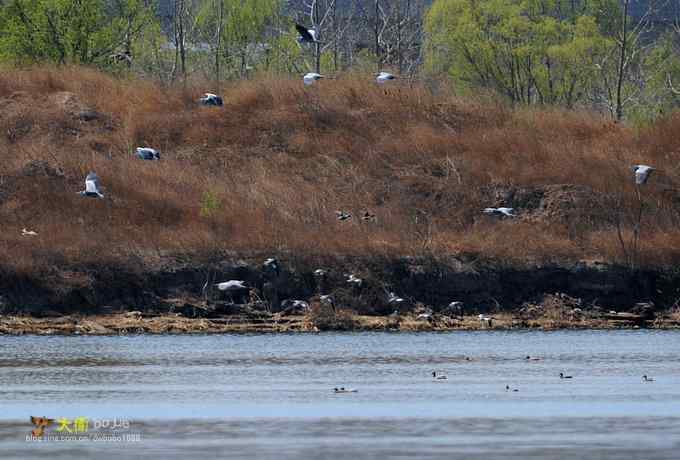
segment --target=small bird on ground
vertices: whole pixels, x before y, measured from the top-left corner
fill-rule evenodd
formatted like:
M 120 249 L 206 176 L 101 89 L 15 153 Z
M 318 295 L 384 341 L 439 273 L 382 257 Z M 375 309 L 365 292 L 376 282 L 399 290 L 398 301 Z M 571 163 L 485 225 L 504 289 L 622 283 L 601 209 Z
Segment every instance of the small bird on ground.
M 387 302 L 389 304 L 400 304 L 404 302 L 404 299 L 398 296 L 393 292 L 389 292 Z
M 332 295 L 321 295 L 319 298 L 321 303 L 324 304 L 334 307 L 334 299 Z
M 337 220 L 344 221 L 351 219 L 352 217 L 352 215 L 348 212 L 340 210 L 339 210 L 335 212 Z
M 22 231 L 22 236 L 37 236 L 38 234 L 37 232 L 30 230 L 32 231 L 30 231 L 25 228 L 23 228 Z
M 215 284 L 220 291 L 228 291 L 245 289 L 249 289 L 244 283 L 244 281 L 238 280 L 231 280 Z
M 282 308 L 291 312 L 303 312 L 308 311 L 310 307 L 308 302 L 303 300 L 291 299 L 287 299 L 280 303 Z
M 646 183 L 653 171 L 655 171 L 655 168 L 650 166 L 644 165 L 636 165 L 632 167 L 632 169 L 635 175 L 635 181 L 636 185 L 642 185 Z
M 643 375 L 642 377 L 642 381 L 645 382 L 653 382 L 656 380 L 653 378 L 651 378 L 646 375 Z
M 323 78 L 326 78 L 322 75 L 317 73 L 311 72 L 304 75 L 303 80 L 304 85 L 308 86 L 312 85 L 317 81 Z
M 308 29 L 304 26 L 299 24 L 295 24 L 295 27 L 299 35 L 298 40 L 299 43 L 319 43 L 318 36 L 318 32 L 314 29 Z
M 155 149 L 148 147 L 136 147 L 136 154 L 140 159 L 145 160 L 160 160 L 160 153 Z
M 502 207 L 494 208 L 490 207 L 489 208 L 485 208 L 482 212 L 489 215 L 493 215 L 503 217 L 516 217 L 516 214 L 513 214 L 514 208 Z
M 100 192 L 99 188 L 100 186 L 98 177 L 95 172 L 91 172 L 86 176 L 85 183 L 85 190 L 78 192 L 81 196 L 93 197 L 104 198 L 104 195 Z
M 574 378 L 570 375 L 566 375 L 562 372 L 561 371 L 559 375 L 560 379 L 571 379 Z
M 199 99 L 199 100 L 203 105 L 210 106 L 223 106 L 223 99 L 219 96 L 215 94 L 211 93 L 205 93 L 204 96 Z
M 397 78 L 392 74 L 387 72 L 382 71 L 376 74 L 376 80 L 378 84 L 383 84 L 393 80 Z
M 347 279 L 347 283 L 353 284 L 357 286 L 361 286 L 363 284 L 363 280 L 362 279 L 357 277 L 353 274 L 349 274 Z
M 265 269 L 269 270 L 275 274 L 277 277 L 280 273 L 281 268 L 277 259 L 275 258 L 268 258 L 264 261 L 263 265 Z
M 436 380 L 446 380 L 449 378 L 444 374 L 437 374 L 437 372 L 433 370 L 432 375 L 433 379 Z
M 377 220 L 376 215 L 367 211 L 363 214 L 362 219 L 364 221 L 373 221 Z

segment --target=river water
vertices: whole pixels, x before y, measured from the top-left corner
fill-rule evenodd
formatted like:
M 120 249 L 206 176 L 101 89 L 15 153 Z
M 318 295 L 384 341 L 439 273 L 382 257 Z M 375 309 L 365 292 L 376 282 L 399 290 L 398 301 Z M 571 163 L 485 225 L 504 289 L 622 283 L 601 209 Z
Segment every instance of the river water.
M 680 331 L 609 331 L 401 333 L 330 333 L 318 334 L 84 337 L 54 337 L 40 336 L 0 337 L 0 458 L 199 458 L 199 454 L 233 458 L 387 458 L 680 459 Z M 51 417 L 58 420 L 46 430 L 48 441 L 30 440 L 30 415 Z M 333 387 L 356 388 L 356 393 L 334 394 Z M 434 381 L 431 371 L 447 374 L 446 381 Z M 75 427 L 75 419 L 88 419 L 88 426 Z M 642 374 L 655 378 L 654 382 L 642 382 Z M 559 379 L 560 371 L 574 378 Z M 528 362 L 527 354 L 541 359 Z

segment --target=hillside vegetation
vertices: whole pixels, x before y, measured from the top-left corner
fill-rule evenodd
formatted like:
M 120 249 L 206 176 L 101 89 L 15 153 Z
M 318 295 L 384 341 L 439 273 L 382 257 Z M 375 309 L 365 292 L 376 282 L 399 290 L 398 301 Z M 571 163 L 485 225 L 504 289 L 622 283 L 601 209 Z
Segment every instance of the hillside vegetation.
M 379 88 L 368 75 L 350 75 L 305 88 L 298 79 L 240 81 L 223 88 L 224 108 L 202 107 L 196 102 L 205 90 L 218 90 L 198 83 L 168 87 L 142 79 L 120 79 L 86 68 L 8 70 L 0 73 L 0 222 L 0 260 L 19 271 L 88 261 L 150 261 L 168 254 L 283 253 L 318 255 L 438 255 L 463 254 L 524 264 L 584 260 L 626 263 L 639 206 L 630 166 L 641 163 L 659 168 L 642 189 L 640 264 L 666 265 L 680 262 L 680 115 L 670 115 L 638 130 L 587 112 L 556 110 L 513 110 L 488 102 L 463 101 L 446 92 L 402 83 Z M 106 199 L 90 199 L 78 195 L 89 170 L 97 171 Z M 501 220 L 482 215 L 482 208 L 503 205 L 515 208 L 518 218 Z M 133 154 L 138 145 L 160 149 L 161 162 L 142 161 Z M 341 222 L 336 219 L 335 210 L 349 211 L 354 218 Z M 362 221 L 364 211 L 376 214 L 376 221 Z M 38 232 L 38 237 L 22 236 L 22 228 Z

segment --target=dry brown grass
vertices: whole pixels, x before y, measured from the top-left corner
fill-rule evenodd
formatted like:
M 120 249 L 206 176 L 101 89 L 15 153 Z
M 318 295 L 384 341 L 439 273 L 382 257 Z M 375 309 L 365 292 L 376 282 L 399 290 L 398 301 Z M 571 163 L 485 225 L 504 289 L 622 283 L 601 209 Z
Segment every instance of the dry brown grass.
M 628 233 L 633 228 L 635 197 L 629 166 L 644 162 L 660 168 L 644 191 L 647 205 L 643 226 L 643 263 L 673 264 L 680 260 L 680 194 L 675 190 L 680 178 L 680 115 L 673 115 L 638 131 L 589 113 L 557 110 L 511 110 L 439 93 L 434 95 L 422 87 L 392 86 L 387 93 L 358 76 L 348 76 L 305 89 L 298 80 L 263 80 L 232 83 L 223 89 L 224 109 L 198 107 L 195 101 L 209 86 L 165 87 L 146 80 L 122 80 L 85 68 L 37 69 L 0 71 L 0 217 L 3 223 L 0 258 L 19 268 L 92 260 L 145 261 L 174 252 L 202 253 L 229 250 L 257 252 L 289 250 L 304 254 L 399 254 L 467 252 L 516 261 L 540 262 L 585 259 L 621 261 L 621 252 L 613 223 L 618 212 Z M 77 195 L 87 171 L 96 170 L 105 188 L 106 200 L 85 199 Z M 484 206 L 515 205 L 522 217 L 513 221 L 494 221 L 479 213 Z M 162 150 L 161 162 L 142 162 L 131 153 L 137 145 L 149 145 Z M 584 186 L 587 207 L 566 192 L 550 189 L 553 184 Z M 27 173 L 26 166 L 36 161 L 45 161 L 58 174 Z M 104 114 L 97 120 L 83 121 L 72 115 L 84 106 Z M 350 210 L 356 217 L 349 222 L 338 222 L 333 214 L 336 209 Z M 201 212 L 208 192 L 219 204 L 209 215 Z M 357 218 L 365 209 L 377 214 L 377 222 L 363 222 Z M 21 237 L 23 226 L 40 232 L 37 238 Z M 74 93 L 76 98 L 65 104 L 63 91 Z

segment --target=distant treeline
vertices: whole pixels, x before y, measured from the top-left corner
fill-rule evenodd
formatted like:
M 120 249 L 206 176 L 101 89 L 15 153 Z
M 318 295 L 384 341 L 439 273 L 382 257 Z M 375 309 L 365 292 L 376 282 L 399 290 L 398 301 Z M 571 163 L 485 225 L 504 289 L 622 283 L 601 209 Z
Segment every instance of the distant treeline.
M 290 75 L 314 70 L 325 73 L 387 69 L 407 78 L 447 77 L 458 93 L 491 92 L 514 104 L 584 107 L 610 113 L 614 118 L 648 119 L 675 108 L 680 101 L 680 2 L 673 0 L 407 0 L 161 0 L 7 0 L 0 3 L 0 60 L 17 65 L 43 62 L 87 64 L 122 74 L 132 72 L 168 82 L 196 78 L 216 81 L 251 77 L 258 73 Z M 294 24 L 316 29 L 321 41 L 317 44 L 299 44 Z

